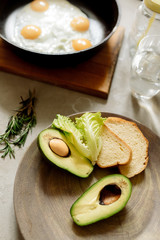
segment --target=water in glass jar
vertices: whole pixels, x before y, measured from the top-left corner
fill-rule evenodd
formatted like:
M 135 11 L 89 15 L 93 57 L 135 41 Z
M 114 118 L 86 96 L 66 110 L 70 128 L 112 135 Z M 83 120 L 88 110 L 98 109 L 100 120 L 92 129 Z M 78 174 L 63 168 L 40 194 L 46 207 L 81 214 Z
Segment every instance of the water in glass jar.
M 151 98 L 157 94 L 160 90 L 160 52 L 158 52 L 158 49 L 150 48 L 146 49 L 142 49 L 136 53 L 135 57 L 133 59 L 131 69 L 131 79 L 130 84 L 131 90 L 134 96 L 138 98 L 144 98 L 148 99 Z

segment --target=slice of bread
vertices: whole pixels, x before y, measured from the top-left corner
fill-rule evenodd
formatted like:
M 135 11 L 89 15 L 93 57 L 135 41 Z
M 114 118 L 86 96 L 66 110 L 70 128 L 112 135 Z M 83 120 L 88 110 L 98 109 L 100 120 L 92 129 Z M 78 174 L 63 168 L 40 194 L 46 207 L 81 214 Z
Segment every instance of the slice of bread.
M 102 138 L 102 148 L 98 157 L 97 161 L 97 165 L 102 168 L 105 168 L 115 166 L 121 164 L 123 165 L 124 164 L 128 163 L 131 159 L 132 152 L 129 146 L 115 134 L 106 126 L 104 125 L 102 128 L 101 136 Z
M 136 123 L 119 118 L 114 117 L 110 117 L 105 121 L 105 125 L 107 126 L 117 135 L 125 142 L 129 145 L 132 150 L 132 157 L 131 161 L 127 164 L 123 166 L 119 166 L 119 169 L 120 173 L 130 178 L 138 174 L 143 171 L 146 167 L 148 162 L 148 153 L 149 143 L 148 141 L 138 127 Z

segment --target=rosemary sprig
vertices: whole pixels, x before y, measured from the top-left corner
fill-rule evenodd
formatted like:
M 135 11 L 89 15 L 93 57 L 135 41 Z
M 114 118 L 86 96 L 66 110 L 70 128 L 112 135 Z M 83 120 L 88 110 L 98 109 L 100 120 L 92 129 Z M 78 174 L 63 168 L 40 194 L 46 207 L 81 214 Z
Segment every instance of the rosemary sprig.
M 0 153 L 2 153 L 2 158 L 5 158 L 8 154 L 10 158 L 15 158 L 15 153 L 14 146 L 16 146 L 20 147 L 24 145 L 28 134 L 31 129 L 36 125 L 36 117 L 34 107 L 35 109 L 35 100 L 36 100 L 35 96 L 35 92 L 33 92 L 29 91 L 29 97 L 24 100 L 21 96 L 21 102 L 19 103 L 21 106 L 20 108 L 16 110 L 14 115 L 10 117 L 7 127 L 4 133 L 5 134 L 0 135 L 0 145 L 1 145 L 5 146 L 1 149 L 0 148 Z

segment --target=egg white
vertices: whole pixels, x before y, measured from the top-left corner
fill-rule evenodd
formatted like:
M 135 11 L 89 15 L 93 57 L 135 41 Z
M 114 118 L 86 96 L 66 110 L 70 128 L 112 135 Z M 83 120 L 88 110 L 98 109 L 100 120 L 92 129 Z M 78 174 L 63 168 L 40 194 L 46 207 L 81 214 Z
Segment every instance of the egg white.
M 15 29 L 13 37 L 13 41 L 21 47 L 33 51 L 52 54 L 53 53 L 67 53 L 75 51 L 72 46 L 72 39 L 85 38 L 91 41 L 90 31 L 88 30 L 84 32 L 79 32 L 72 29 L 70 23 L 74 17 L 78 17 L 80 16 L 87 17 L 80 9 L 65 0 L 48 0 L 49 7 L 46 11 L 42 12 L 37 12 L 32 10 L 29 3 L 23 7 L 19 12 L 16 17 L 15 25 Z M 32 40 L 24 38 L 21 34 L 21 29 L 27 25 L 35 25 L 41 28 L 41 35 L 36 39 Z

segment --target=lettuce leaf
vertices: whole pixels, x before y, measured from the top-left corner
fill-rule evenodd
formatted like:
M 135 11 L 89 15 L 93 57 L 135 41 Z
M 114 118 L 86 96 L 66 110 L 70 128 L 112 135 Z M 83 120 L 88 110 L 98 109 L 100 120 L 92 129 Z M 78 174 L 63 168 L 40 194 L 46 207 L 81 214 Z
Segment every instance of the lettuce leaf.
M 90 152 L 88 146 L 84 143 L 84 139 L 83 136 L 79 130 L 76 126 L 74 122 L 68 117 L 58 114 L 57 115 L 57 119 L 54 119 L 53 124 L 52 122 L 52 127 L 55 128 L 60 129 L 66 137 L 68 141 L 70 141 L 80 153 L 84 156 L 88 158 L 90 158 Z
M 101 137 L 101 128 L 104 122 L 105 118 L 102 118 L 100 112 L 94 113 L 87 112 L 80 117 L 75 119 L 75 123 L 68 117 L 58 114 L 56 120 L 55 118 L 53 122 L 51 127 L 56 128 L 62 131 L 66 137 L 68 141 L 70 141 L 81 154 L 86 157 L 91 161 L 93 165 L 95 164 L 100 151 L 102 146 Z
M 84 114 L 79 118 L 77 118 L 75 119 L 77 128 L 80 130 L 85 140 L 85 143 L 88 147 L 90 151 L 90 159 L 94 164 L 96 161 L 102 146 L 101 136 L 101 127 L 103 124 L 105 119 L 101 117 L 101 112 L 93 113 L 88 112 Z

